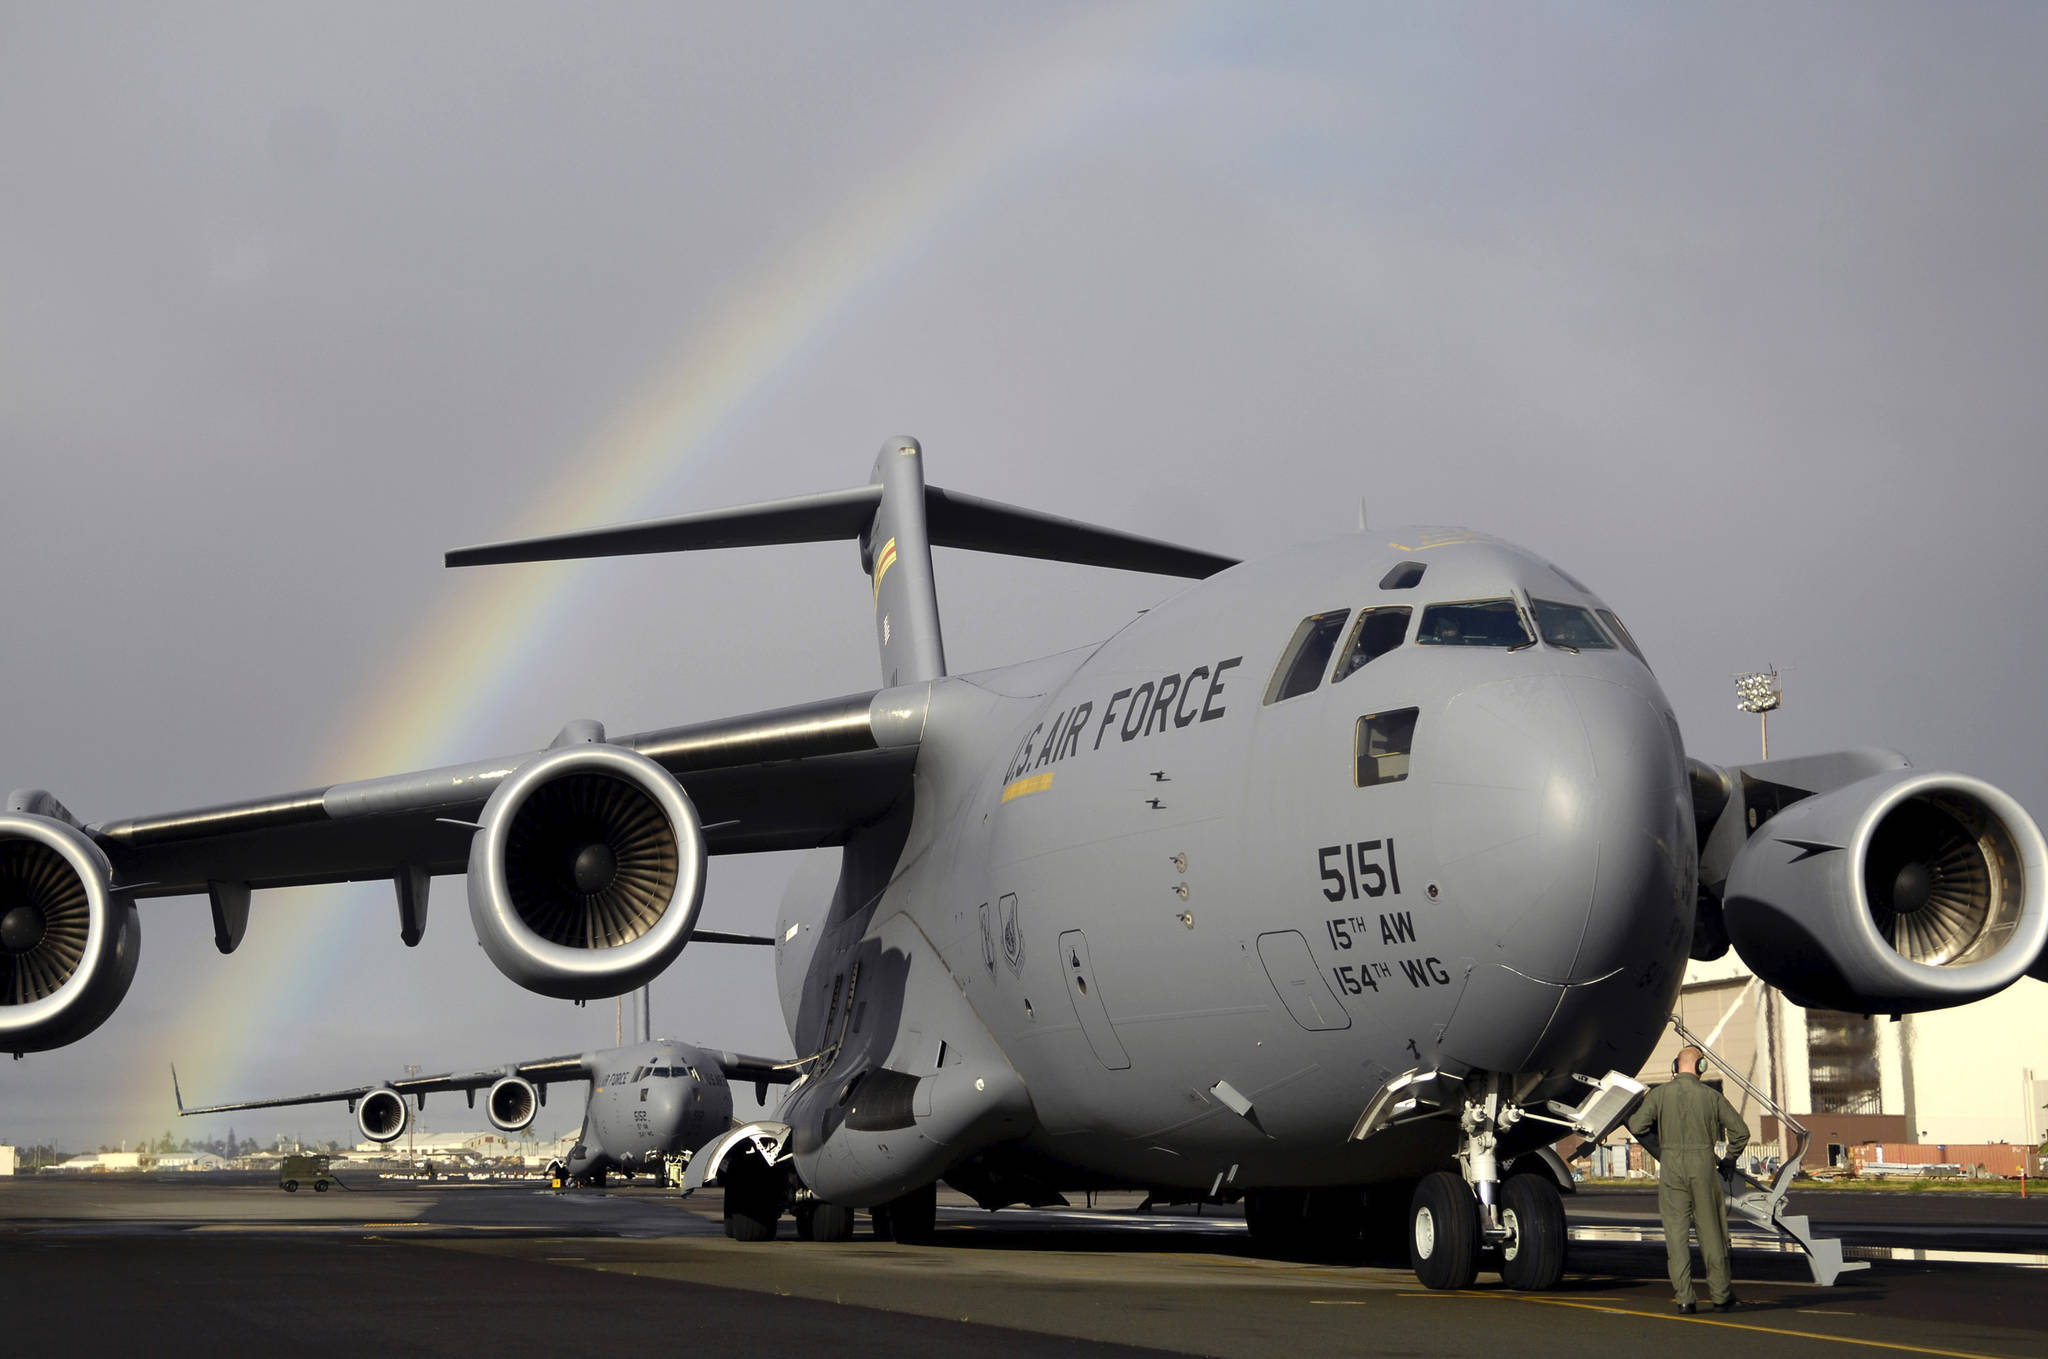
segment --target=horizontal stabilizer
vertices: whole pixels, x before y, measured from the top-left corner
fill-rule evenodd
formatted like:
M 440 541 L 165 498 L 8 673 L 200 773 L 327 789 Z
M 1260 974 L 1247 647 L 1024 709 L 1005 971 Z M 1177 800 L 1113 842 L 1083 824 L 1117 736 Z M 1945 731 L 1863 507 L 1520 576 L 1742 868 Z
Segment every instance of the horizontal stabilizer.
M 655 520 L 463 548 L 446 553 L 446 565 L 452 567 L 605 557 L 863 538 L 881 502 L 882 487 L 869 486 Z M 928 529 L 932 545 L 1188 578 L 1205 578 L 1236 564 L 1233 558 L 927 486 L 924 492 Z
M 932 487 L 926 489 L 927 525 L 932 545 L 1188 578 L 1206 578 L 1237 564 L 1237 559 Z
M 882 493 L 876 485 L 647 521 L 463 548 L 446 553 L 447 567 L 546 561 L 839 540 L 860 537 L 872 520 Z

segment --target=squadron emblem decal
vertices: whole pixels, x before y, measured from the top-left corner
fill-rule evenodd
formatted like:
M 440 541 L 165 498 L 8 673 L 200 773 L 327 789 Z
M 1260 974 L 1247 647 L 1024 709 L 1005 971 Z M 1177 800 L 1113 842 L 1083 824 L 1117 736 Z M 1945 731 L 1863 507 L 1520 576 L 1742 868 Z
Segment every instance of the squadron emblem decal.
M 1021 977 L 1021 968 L 1025 952 L 1025 946 L 1018 919 L 1018 897 L 1014 894 L 1003 894 L 998 901 L 1002 942 L 1005 959 L 1012 973 Z

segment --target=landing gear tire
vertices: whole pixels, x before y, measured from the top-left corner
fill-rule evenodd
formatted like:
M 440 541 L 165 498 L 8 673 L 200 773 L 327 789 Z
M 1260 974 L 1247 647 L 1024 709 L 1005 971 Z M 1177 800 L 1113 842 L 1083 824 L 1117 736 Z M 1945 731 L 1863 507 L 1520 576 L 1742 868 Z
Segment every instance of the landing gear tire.
M 1423 1178 L 1416 1188 L 1409 1213 L 1409 1258 L 1412 1269 L 1423 1286 L 1435 1290 L 1468 1288 L 1477 1275 L 1479 1248 L 1477 1202 L 1459 1174 L 1440 1170 Z
M 877 1238 L 893 1240 L 903 1244 L 928 1244 L 935 1235 L 936 1183 L 907 1194 L 878 1207 L 871 1212 Z
M 735 1161 L 725 1172 L 724 1218 L 726 1235 L 737 1241 L 751 1243 L 771 1241 L 775 1238 L 782 1211 L 782 1188 L 779 1174 L 751 1155 Z
M 1523 1291 L 1544 1291 L 1555 1287 L 1564 1272 L 1567 1235 L 1564 1211 L 1559 1191 L 1547 1177 L 1536 1174 L 1511 1175 L 1502 1188 L 1501 1221 L 1509 1234 L 1503 1246 L 1500 1267 L 1501 1278 L 1508 1287 Z
M 809 1231 L 806 1239 L 822 1242 L 840 1242 L 852 1239 L 854 1227 L 854 1211 L 841 1205 L 820 1202 L 811 1206 L 809 1214 Z

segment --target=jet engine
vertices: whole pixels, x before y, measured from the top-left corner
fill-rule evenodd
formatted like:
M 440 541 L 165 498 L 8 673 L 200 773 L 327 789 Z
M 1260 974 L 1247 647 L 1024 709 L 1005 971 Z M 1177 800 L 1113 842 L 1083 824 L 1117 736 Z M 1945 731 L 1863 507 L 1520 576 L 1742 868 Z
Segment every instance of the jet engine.
M 359 1128 L 366 1139 L 380 1144 L 392 1142 L 404 1133 L 409 1123 L 409 1112 L 403 1096 L 389 1086 L 371 1090 L 358 1101 L 356 1113 Z
M 514 1075 L 507 1075 L 489 1087 L 486 1099 L 486 1112 L 491 1125 L 501 1132 L 516 1133 L 529 1127 L 535 1119 L 539 1103 L 537 1088 L 530 1080 Z
M 0 815 L 0 1051 L 19 1053 L 57 1048 L 90 1034 L 111 1015 L 129 990 L 139 954 L 139 923 L 133 899 L 112 887 L 112 868 L 100 847 L 82 831 L 65 822 L 38 814 Z
M 1869 1014 L 1914 1012 L 1958 1005 L 1992 995 L 2028 972 L 2048 941 L 2048 848 L 2036 823 L 2015 800 L 1987 783 L 1967 776 L 1900 769 L 1874 775 L 1786 806 L 1755 830 L 1731 864 L 1722 901 L 1727 934 L 1746 965 L 1800 1004 Z
M 497 968 L 529 990 L 563 999 L 585 1000 L 621 994 L 645 984 L 671 963 L 687 942 L 702 900 L 706 848 L 694 806 L 676 780 L 654 761 L 616 745 L 592 743 L 553 748 L 520 765 L 489 797 L 472 844 L 468 875 L 469 907 L 480 941 Z

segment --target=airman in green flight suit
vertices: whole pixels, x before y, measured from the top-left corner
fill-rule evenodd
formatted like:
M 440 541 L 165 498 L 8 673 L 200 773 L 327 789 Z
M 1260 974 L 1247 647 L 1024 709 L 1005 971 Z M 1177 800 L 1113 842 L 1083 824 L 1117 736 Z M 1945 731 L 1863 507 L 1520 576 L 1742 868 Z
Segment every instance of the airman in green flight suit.
M 1724 1312 L 1741 1307 L 1732 1290 L 1726 1206 L 1722 1175 L 1746 1147 L 1750 1134 L 1740 1114 L 1719 1091 L 1700 1083 L 1705 1057 L 1699 1048 L 1687 1045 L 1677 1055 L 1672 1081 L 1651 1089 L 1628 1120 L 1628 1129 L 1659 1162 L 1659 1209 L 1666 1238 L 1669 1272 L 1678 1311 L 1690 1315 L 1698 1310 L 1692 1282 L 1689 1230 L 1696 1227 L 1714 1305 Z M 1726 1135 L 1726 1159 L 1717 1156 L 1716 1142 Z

